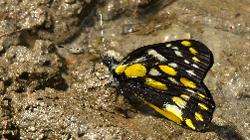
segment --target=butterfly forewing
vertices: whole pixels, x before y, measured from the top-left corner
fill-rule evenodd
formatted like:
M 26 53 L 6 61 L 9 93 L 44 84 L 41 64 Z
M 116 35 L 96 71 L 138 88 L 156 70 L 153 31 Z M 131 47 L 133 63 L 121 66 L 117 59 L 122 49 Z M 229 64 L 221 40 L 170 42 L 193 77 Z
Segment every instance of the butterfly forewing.
M 203 44 L 197 41 L 191 40 L 178 40 L 176 41 L 169 42 L 146 46 L 138 49 L 129 54 L 117 65 L 111 66 L 114 76 L 119 82 L 120 89 L 127 98 L 130 96 L 134 96 L 142 101 L 167 118 L 181 125 L 198 131 L 202 130 L 206 127 L 207 123 L 211 121 L 215 105 L 211 95 L 209 91 L 204 84 L 203 80 L 207 72 L 213 63 L 213 56 L 210 50 Z

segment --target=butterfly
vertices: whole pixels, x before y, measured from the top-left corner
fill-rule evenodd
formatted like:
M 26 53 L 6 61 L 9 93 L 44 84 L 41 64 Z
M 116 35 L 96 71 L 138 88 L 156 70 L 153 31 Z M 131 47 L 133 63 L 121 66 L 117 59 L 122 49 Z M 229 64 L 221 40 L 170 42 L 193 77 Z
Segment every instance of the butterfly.
M 203 131 L 211 121 L 215 108 L 215 104 L 212 96 L 203 81 L 208 71 L 213 66 L 213 53 L 203 43 L 193 40 L 178 40 L 174 41 L 145 46 L 137 49 L 130 53 L 119 62 L 113 56 L 109 55 L 105 56 L 103 60 L 104 64 L 108 66 L 115 80 L 118 81 L 118 87 L 121 93 L 129 100 L 135 98 L 143 102 L 168 119 L 184 127 L 197 131 Z

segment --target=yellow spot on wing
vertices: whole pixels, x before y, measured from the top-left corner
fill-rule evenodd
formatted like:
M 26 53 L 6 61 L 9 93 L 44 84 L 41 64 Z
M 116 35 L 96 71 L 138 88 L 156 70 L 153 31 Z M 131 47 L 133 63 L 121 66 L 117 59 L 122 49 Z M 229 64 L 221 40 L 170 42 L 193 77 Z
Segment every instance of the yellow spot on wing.
M 190 98 L 188 95 L 182 94 L 179 96 L 186 100 L 189 100 Z
M 192 56 L 192 60 L 196 63 L 200 62 L 200 58 L 199 60 L 198 58 L 194 56 L 193 58 Z
M 196 84 L 188 79 L 183 77 L 181 77 L 180 80 L 180 82 L 185 86 L 190 88 L 194 88 L 192 89 L 196 88 Z
M 168 112 L 168 119 L 169 119 L 179 124 L 179 122 L 180 124 L 182 120 L 183 121 L 182 113 L 180 109 L 176 106 L 175 105 L 165 104 L 165 108 L 164 109 L 163 107 L 164 111 Z
M 195 113 L 195 119 L 198 121 L 204 121 L 203 117 L 200 113 L 196 112 Z
M 196 129 L 191 120 L 192 119 L 186 119 L 185 122 L 187 125 L 189 127 L 194 130 Z
M 180 123 L 184 120 L 183 119 L 180 113 L 176 110 L 175 110 L 174 106 L 173 108 L 169 107 L 167 108 L 161 109 L 149 102 L 145 101 L 144 102 L 156 111 L 167 118 L 177 123 L 178 124 L 182 124 Z M 175 107 L 177 108 L 176 105 Z
M 198 106 L 203 110 L 208 110 L 208 108 L 205 104 L 201 103 L 198 103 Z
M 131 65 L 126 67 L 125 71 L 124 72 L 127 77 L 130 78 L 144 77 L 145 76 L 147 71 L 146 67 L 141 64 L 133 64 Z
M 196 55 L 198 53 L 197 50 L 191 47 L 190 46 L 189 51 L 192 53 L 190 54 Z
M 197 92 L 198 96 L 204 99 L 205 98 L 207 97 L 203 94 L 199 92 Z
M 191 46 L 192 45 L 190 41 L 182 41 L 181 44 L 185 46 Z
M 115 69 L 115 73 L 119 75 L 122 74 L 127 66 L 128 65 L 118 65 Z
M 164 72 L 169 75 L 174 76 L 177 74 L 176 70 L 173 68 L 166 65 L 159 65 L 159 68 Z
M 172 97 L 173 102 L 177 104 L 180 108 L 185 108 L 186 104 L 186 102 L 182 99 L 179 97 L 173 96 L 175 97 Z
M 151 78 L 146 78 L 145 84 L 154 88 L 161 90 L 167 90 L 168 89 L 166 85 L 165 84 L 155 80 Z

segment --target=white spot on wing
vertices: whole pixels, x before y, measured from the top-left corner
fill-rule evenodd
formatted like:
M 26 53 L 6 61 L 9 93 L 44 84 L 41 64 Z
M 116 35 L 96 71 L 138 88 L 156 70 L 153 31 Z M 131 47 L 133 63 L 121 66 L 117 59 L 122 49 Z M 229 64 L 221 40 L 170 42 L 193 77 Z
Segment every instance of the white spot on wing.
M 182 53 L 180 51 L 176 50 L 175 53 L 177 56 L 182 57 L 183 57 Z
M 195 91 L 194 91 L 190 89 L 187 89 L 185 90 L 191 93 L 195 94 Z
M 175 110 L 178 114 L 180 116 L 183 114 L 181 110 L 178 106 L 169 104 L 168 103 L 164 103 L 166 104 L 163 104 L 163 107 L 168 110 Z
M 168 65 L 174 68 L 177 68 L 179 66 L 175 63 L 169 63 Z
M 163 61 L 167 61 L 167 59 L 156 51 L 152 49 L 150 49 L 149 51 L 148 49 L 148 54 L 153 56 L 159 60 L 165 62 Z
M 192 64 L 192 66 L 198 69 L 199 69 L 199 66 L 195 64 Z
M 178 50 L 179 48 L 175 46 L 176 47 L 172 47 L 173 50 Z
M 135 59 L 133 63 L 136 63 L 141 62 L 146 60 L 146 58 L 144 57 L 139 57 L 141 58 L 137 58 L 136 61 Z
M 193 70 L 186 70 L 187 73 L 191 75 L 196 76 L 196 75 Z
M 190 62 L 189 61 L 185 59 L 184 61 L 186 64 L 190 64 Z
M 168 77 L 169 80 L 175 84 L 180 84 L 172 77 Z
M 166 44 L 166 48 L 167 46 L 168 48 L 172 46 L 171 44 Z
M 149 74 L 153 76 L 158 76 L 162 74 L 157 70 L 153 68 L 151 70 L 150 68 Z

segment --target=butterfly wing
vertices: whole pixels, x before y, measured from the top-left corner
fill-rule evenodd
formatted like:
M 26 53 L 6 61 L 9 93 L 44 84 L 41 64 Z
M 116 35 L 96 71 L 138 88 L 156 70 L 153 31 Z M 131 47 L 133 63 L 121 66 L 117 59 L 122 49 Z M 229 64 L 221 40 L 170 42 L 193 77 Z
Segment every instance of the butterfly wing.
M 158 112 L 169 119 L 183 126 L 199 131 L 203 130 L 211 120 L 215 106 L 213 99 L 209 91 L 203 82 L 203 80 L 207 72 L 213 63 L 213 56 L 210 50 L 203 44 L 197 41 L 191 40 L 179 40 L 175 41 L 147 46 L 138 49 L 129 54 L 117 65 L 112 68 L 114 76 L 119 82 L 119 86 L 125 97 L 134 96 L 141 100 Z

